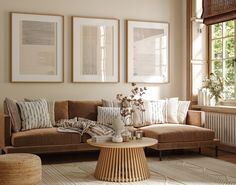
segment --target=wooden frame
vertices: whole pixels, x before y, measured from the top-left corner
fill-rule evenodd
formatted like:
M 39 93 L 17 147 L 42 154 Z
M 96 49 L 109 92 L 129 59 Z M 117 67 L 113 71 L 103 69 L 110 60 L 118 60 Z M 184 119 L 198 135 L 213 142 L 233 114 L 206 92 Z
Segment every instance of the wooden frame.
M 64 63 L 64 16 L 58 15 L 35 14 L 29 13 L 22 13 L 12 12 L 11 15 L 11 82 L 63 82 L 64 78 L 64 71 L 63 67 Z
M 117 19 L 102 18 L 80 17 L 72 17 L 73 53 L 73 82 L 119 82 L 119 20 Z
M 193 22 L 198 22 L 199 24 L 202 20 L 194 13 L 195 11 L 195 4 L 196 6 L 195 0 L 189 0 L 191 1 L 187 1 L 187 7 L 186 11 L 187 17 L 187 67 L 186 65 L 187 71 L 187 82 L 186 80 L 187 86 L 186 92 L 187 94 L 187 99 L 191 100 L 191 104 L 193 105 L 197 104 L 197 95 L 193 93 L 194 84 L 193 83 L 194 78 L 193 77 L 195 71 L 194 70 L 194 65 L 207 65 L 206 68 L 206 72 L 209 73 L 209 67 L 208 62 L 209 62 L 208 58 L 209 58 L 208 54 L 206 56 L 206 58 L 201 60 L 194 58 L 193 53 Z M 209 28 L 207 26 L 206 28 L 206 32 L 207 38 L 205 38 L 207 42 L 206 48 L 205 52 L 208 53 L 209 53 L 208 39 Z M 198 29 L 199 32 L 202 32 L 203 30 Z
M 126 20 L 127 38 L 127 82 L 132 82 L 155 83 L 169 83 L 169 24 L 162 22 L 152 22 L 142 21 Z

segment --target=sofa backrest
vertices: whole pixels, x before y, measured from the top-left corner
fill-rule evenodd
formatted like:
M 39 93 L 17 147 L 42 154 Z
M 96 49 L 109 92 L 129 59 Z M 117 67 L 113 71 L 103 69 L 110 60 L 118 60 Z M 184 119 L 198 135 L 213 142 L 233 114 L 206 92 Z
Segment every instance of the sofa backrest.
M 55 121 L 62 119 L 71 119 L 75 117 L 81 117 L 92 120 L 96 121 L 97 119 L 97 106 L 101 106 L 103 102 L 99 101 L 56 101 L 55 104 L 55 110 L 54 108 L 55 114 Z
M 55 120 L 56 121 L 60 120 L 61 119 L 69 119 L 68 112 L 68 101 L 56 101 L 54 106 Z

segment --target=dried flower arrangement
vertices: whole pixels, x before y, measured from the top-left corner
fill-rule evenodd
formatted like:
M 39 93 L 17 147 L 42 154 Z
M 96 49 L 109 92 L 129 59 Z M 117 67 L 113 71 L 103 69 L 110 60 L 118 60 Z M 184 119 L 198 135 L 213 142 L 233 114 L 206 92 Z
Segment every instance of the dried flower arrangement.
M 137 87 L 136 83 L 133 83 L 131 84 L 133 88 L 130 95 L 126 96 L 122 94 L 117 94 L 116 98 L 121 104 L 121 108 L 120 113 L 123 118 L 123 120 L 127 126 L 127 120 L 130 120 L 128 124 L 131 124 L 132 120 L 132 114 L 133 114 L 135 110 L 140 110 L 138 111 L 144 112 L 145 111 L 144 104 L 142 97 L 145 93 L 147 89 L 146 87 L 141 88 Z

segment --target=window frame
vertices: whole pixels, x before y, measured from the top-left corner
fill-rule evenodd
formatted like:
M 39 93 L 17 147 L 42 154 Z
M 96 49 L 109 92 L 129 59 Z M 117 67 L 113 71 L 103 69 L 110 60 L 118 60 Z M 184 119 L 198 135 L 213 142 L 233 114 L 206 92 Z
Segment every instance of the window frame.
M 228 103 L 226 102 L 230 100 L 235 100 L 236 103 L 236 44 L 234 44 L 234 57 L 226 58 L 224 57 L 224 53 L 223 49 L 224 47 L 224 43 L 225 39 L 232 37 L 233 36 L 225 36 L 224 33 L 224 27 L 223 25 L 222 33 L 221 37 L 220 37 L 216 39 L 221 39 L 222 43 L 222 58 L 218 59 L 213 59 L 212 55 L 213 53 L 213 40 L 217 40 L 212 38 L 212 31 L 214 24 L 209 26 L 208 27 L 209 31 L 208 32 L 208 57 L 209 73 L 213 72 L 213 62 L 217 60 L 219 60 L 221 61 L 223 66 L 222 69 L 223 77 L 225 77 L 224 70 L 224 68 L 226 60 L 231 59 L 234 61 L 235 80 L 234 85 L 234 94 L 235 94 L 234 98 L 227 99 L 222 101 L 222 104 Z M 234 40 L 236 43 L 236 19 L 232 20 L 234 21 Z M 224 21 L 223 24 L 228 21 Z M 219 24 L 218 22 L 217 24 Z
M 196 105 L 198 102 L 198 95 L 195 95 L 193 89 L 194 82 L 193 81 L 193 73 L 194 75 L 193 66 L 193 60 L 192 55 L 193 41 L 192 43 L 193 35 L 192 24 L 193 20 L 199 21 L 203 21 L 199 11 L 199 5 L 195 4 L 200 0 L 189 0 L 191 1 L 187 1 L 187 10 L 186 8 L 187 14 L 187 67 L 187 80 L 186 78 L 187 87 L 186 91 L 187 95 L 187 99 L 191 101 L 191 105 Z M 210 77 L 209 76 L 209 75 L 212 70 L 211 53 L 210 48 L 211 50 L 210 42 L 212 31 L 211 33 L 210 26 L 206 25 L 206 29 L 207 35 L 205 39 L 207 44 L 206 49 L 207 54 L 206 55 L 206 68 L 207 66 L 206 72 L 206 76 Z M 235 99 L 231 99 L 225 100 L 220 105 L 236 106 L 236 75 L 235 77 Z M 235 46 L 235 53 L 234 66 L 236 72 L 236 44 Z M 234 34 L 235 40 L 236 42 L 236 34 Z M 236 22 L 235 24 L 235 31 L 236 29 Z

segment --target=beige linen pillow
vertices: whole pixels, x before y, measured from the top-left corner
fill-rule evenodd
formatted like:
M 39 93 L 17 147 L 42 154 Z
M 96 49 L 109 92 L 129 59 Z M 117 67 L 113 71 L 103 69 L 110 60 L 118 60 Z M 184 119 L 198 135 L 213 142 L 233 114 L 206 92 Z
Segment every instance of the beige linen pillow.
M 5 113 L 9 115 L 11 122 L 11 124 L 13 132 L 19 132 L 21 129 L 21 120 L 20 115 L 19 108 L 17 104 L 17 102 L 18 101 L 7 98 L 5 98 L 4 103 L 4 109 Z

